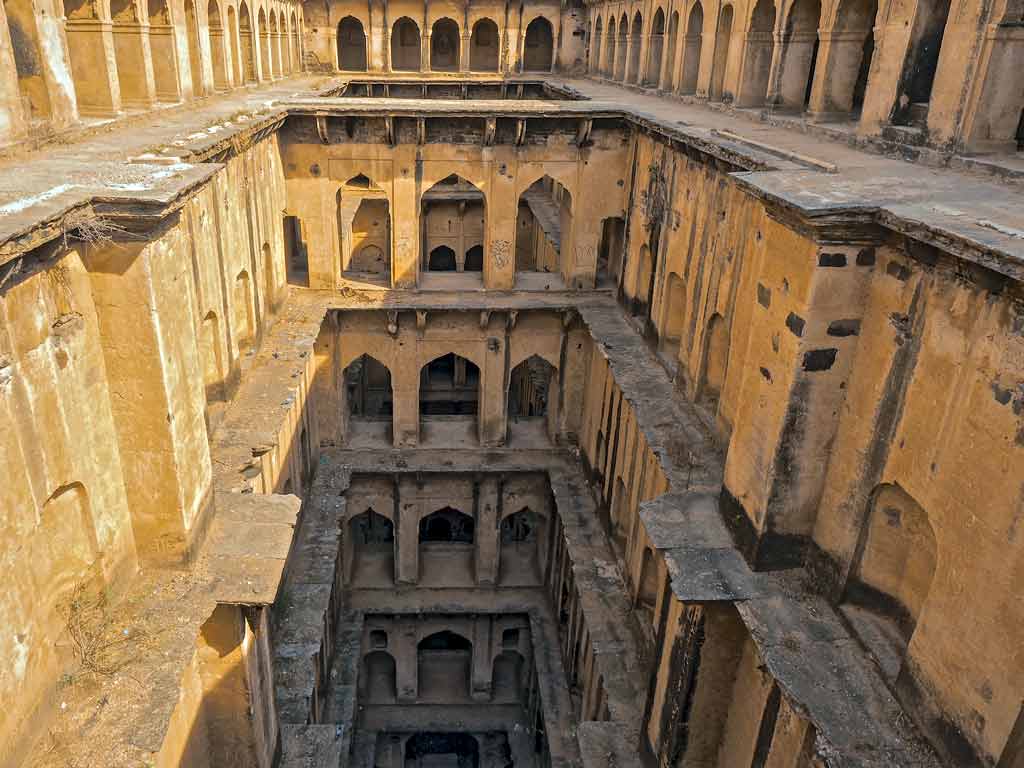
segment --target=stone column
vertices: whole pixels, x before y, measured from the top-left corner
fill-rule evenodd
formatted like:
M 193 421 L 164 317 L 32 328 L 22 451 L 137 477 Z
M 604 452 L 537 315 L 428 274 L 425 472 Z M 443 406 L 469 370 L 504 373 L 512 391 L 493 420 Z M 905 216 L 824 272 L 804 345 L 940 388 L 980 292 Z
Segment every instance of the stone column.
M 500 566 L 499 535 L 499 498 L 500 488 L 498 478 L 492 474 L 480 478 L 477 487 L 476 532 L 476 581 L 479 586 L 492 586 L 497 584 Z
M 414 704 L 418 696 L 417 624 L 416 619 L 403 619 L 395 622 L 394 630 L 391 634 L 393 638 L 392 650 L 396 665 L 396 679 L 397 699 L 399 704 Z
M 496 446 L 504 444 L 506 435 L 505 416 L 505 371 L 506 365 L 504 332 L 496 326 L 496 317 L 485 331 L 484 357 L 481 369 L 481 388 L 478 418 L 479 441 L 481 446 Z
M 463 73 L 468 73 L 470 70 L 470 45 L 471 37 L 469 33 L 464 32 L 461 36 L 459 71 Z
M 419 521 L 421 512 L 415 477 L 406 474 L 399 477 L 397 486 L 398 500 L 398 519 L 395 528 L 397 543 L 395 584 L 416 584 L 418 580 L 418 551 L 419 543 L 418 539 Z
M 397 145 L 393 151 L 395 173 L 393 181 L 392 206 L 392 288 L 411 288 L 416 286 L 420 259 L 420 209 L 416 178 L 416 145 Z
M 489 702 L 491 698 L 492 672 L 491 653 L 491 631 L 492 617 L 488 615 L 478 615 L 473 618 L 473 644 L 471 666 L 471 700 L 482 702 Z
M 868 34 L 867 30 L 857 30 L 846 34 L 830 31 L 820 34 L 818 61 L 823 63 L 816 70 L 807 112 L 811 118 L 819 120 L 832 119 L 851 112 L 854 87 L 859 73 L 860 55 L 866 38 Z M 844 66 L 843 63 L 857 61 L 857 67 Z
M 68 19 L 66 25 L 69 53 L 80 114 L 106 117 L 118 114 L 121 108 L 121 100 L 111 22 L 94 19 Z
M 496 290 L 509 290 L 513 288 L 515 277 L 515 255 L 516 213 L 518 205 L 515 180 L 517 166 L 515 149 L 508 147 L 495 147 L 492 152 L 492 161 L 490 165 L 491 182 L 487 204 L 489 213 L 486 218 L 485 255 L 483 277 L 485 288 Z M 505 173 L 498 172 L 503 165 L 506 169 Z M 497 212 L 510 212 L 498 216 Z
M 430 62 L 431 42 L 431 30 L 425 29 L 421 36 L 421 59 L 420 68 L 421 72 L 428 73 L 432 71 Z

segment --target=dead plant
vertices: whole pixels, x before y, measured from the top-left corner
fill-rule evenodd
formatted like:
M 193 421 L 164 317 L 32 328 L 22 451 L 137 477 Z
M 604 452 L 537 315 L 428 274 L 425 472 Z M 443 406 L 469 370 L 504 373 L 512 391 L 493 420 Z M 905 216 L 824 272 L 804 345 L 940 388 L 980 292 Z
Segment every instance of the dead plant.
M 68 597 L 64 600 L 59 609 L 69 637 L 74 655 L 83 670 L 101 677 L 112 677 L 124 668 L 140 651 L 139 646 L 149 639 L 148 632 L 135 628 L 118 628 L 111 613 L 109 601 L 105 591 L 95 586 L 95 581 L 86 579 L 77 583 Z

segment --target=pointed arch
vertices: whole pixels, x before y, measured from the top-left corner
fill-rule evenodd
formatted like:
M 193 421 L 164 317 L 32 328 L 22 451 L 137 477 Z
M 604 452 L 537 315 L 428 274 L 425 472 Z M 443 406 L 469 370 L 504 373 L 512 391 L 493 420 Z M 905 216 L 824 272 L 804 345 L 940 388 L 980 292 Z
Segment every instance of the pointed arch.
M 209 0 L 207 7 L 207 22 L 213 74 L 213 85 L 215 90 L 222 91 L 229 89 L 229 80 L 227 64 L 228 58 L 223 22 L 219 3 L 215 0 Z
M 665 32 L 665 15 L 663 9 L 659 6 L 652 20 L 649 42 L 649 50 L 646 74 L 643 79 L 645 85 L 657 87 L 660 81 Z
M 459 70 L 461 41 L 459 26 L 452 18 L 444 17 L 435 21 L 431 28 L 430 43 L 430 67 L 432 71 L 445 71 L 454 72 Z
M 572 254 L 573 218 L 573 206 L 572 195 L 566 187 L 550 176 L 545 175 L 533 183 L 520 195 L 517 212 L 515 251 L 516 271 L 557 273 L 561 271 L 563 254 Z
M 776 16 L 774 0 L 757 0 L 752 15 L 746 43 L 743 67 L 742 81 L 737 102 L 741 106 L 761 106 L 766 103 L 774 42 L 774 31 Z
M 640 68 L 640 58 L 643 41 L 643 17 L 638 9 L 634 15 L 630 30 L 629 51 L 629 58 L 625 81 L 629 83 L 639 83 L 641 75 Z
M 554 62 L 554 50 L 553 29 L 551 23 L 545 17 L 539 16 L 529 23 L 526 30 L 524 41 L 523 70 L 528 71 L 552 71 Z
M 337 38 L 337 46 L 338 66 L 341 71 L 367 71 L 367 60 L 366 37 L 362 21 L 350 15 L 341 19 L 338 25 Z
M 205 93 L 203 78 L 203 63 L 199 33 L 199 27 L 194 0 L 184 0 L 185 31 L 188 53 L 188 62 L 192 93 L 193 98 L 202 97 Z
M 243 81 L 247 83 L 257 83 L 256 48 L 251 13 L 244 0 L 239 7 L 239 52 L 240 52 Z
M 498 26 L 491 18 L 482 18 L 475 23 L 472 29 L 470 45 L 470 70 L 495 72 L 499 70 L 500 47 L 500 35 Z
M 700 64 L 703 35 L 704 17 L 703 7 L 700 0 L 695 1 L 689 13 L 684 40 L 683 59 L 679 90 L 683 94 L 695 94 L 697 87 Z
M 397 695 L 395 658 L 385 650 L 376 650 L 368 653 L 364 656 L 362 673 L 359 677 L 360 698 L 368 704 L 389 704 L 395 702 Z
M 785 108 L 802 111 L 809 103 L 815 74 L 820 43 L 818 31 L 821 21 L 821 0 L 796 0 L 789 12 L 783 35 L 778 99 Z
M 502 586 L 534 586 L 540 584 L 543 574 L 543 561 L 541 548 L 546 540 L 547 520 L 527 506 L 501 519 L 499 536 L 500 542 L 498 584 Z
M 419 26 L 410 17 L 401 17 L 393 23 L 391 38 L 391 68 L 396 71 L 419 71 L 421 67 L 421 43 Z
M 667 35 L 667 48 L 660 85 L 664 90 L 673 91 L 676 86 L 676 61 L 679 33 L 680 35 L 679 24 L 680 16 L 677 10 L 671 14 Z
M 615 68 L 617 37 L 616 26 L 616 20 L 613 15 L 609 20 L 608 25 L 606 43 L 605 42 L 606 49 L 601 74 L 608 78 L 614 78 Z
M 728 65 L 734 19 L 734 10 L 732 4 L 726 4 L 721 8 L 715 39 L 715 44 L 709 95 L 709 100 L 723 100 L 726 96 L 724 88 L 726 72 Z
M 602 19 L 599 15 L 594 24 L 594 27 L 590 43 L 590 59 L 588 69 L 589 72 L 596 74 L 600 72 L 600 60 L 602 52 L 602 41 L 603 23 Z
M 494 658 L 492 672 L 492 701 L 499 702 L 519 702 L 522 698 L 523 674 L 526 663 L 524 657 L 516 650 L 504 650 Z
M 349 519 L 344 543 L 345 549 L 346 578 L 348 584 L 363 587 L 385 587 L 394 584 L 395 552 L 394 522 L 387 517 L 378 513 L 371 507 Z
M 453 173 L 434 184 L 421 195 L 421 240 L 423 247 L 421 268 L 425 273 L 446 272 L 466 273 L 466 255 L 473 246 L 479 245 L 484 249 L 487 211 L 486 198 L 482 190 L 471 182 Z M 480 255 L 481 267 L 486 263 L 486 253 Z
M 621 81 L 625 81 L 629 38 L 629 20 L 625 13 L 622 13 L 619 20 L 618 33 L 616 45 L 616 58 L 613 76 L 615 80 Z

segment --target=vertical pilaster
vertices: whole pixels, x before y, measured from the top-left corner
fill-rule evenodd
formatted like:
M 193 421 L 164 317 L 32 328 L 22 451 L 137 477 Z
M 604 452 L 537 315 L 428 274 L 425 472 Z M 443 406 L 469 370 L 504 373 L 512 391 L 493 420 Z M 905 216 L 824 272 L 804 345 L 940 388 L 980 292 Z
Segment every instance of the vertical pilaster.
M 69 19 L 66 23 L 66 33 L 79 110 L 80 114 L 106 117 L 118 114 L 121 108 L 121 101 L 111 22 L 96 19 Z
M 484 475 L 475 481 L 477 489 L 476 532 L 476 581 L 479 586 L 493 586 L 497 584 L 500 566 L 499 536 L 500 522 L 498 518 L 500 489 L 499 478 L 493 475 Z
M 404 475 L 399 478 L 397 486 L 398 500 L 396 507 L 398 511 L 398 518 L 396 527 L 397 543 L 396 570 L 396 584 L 417 584 L 419 567 L 418 558 L 418 541 L 419 521 L 421 513 L 415 477 Z

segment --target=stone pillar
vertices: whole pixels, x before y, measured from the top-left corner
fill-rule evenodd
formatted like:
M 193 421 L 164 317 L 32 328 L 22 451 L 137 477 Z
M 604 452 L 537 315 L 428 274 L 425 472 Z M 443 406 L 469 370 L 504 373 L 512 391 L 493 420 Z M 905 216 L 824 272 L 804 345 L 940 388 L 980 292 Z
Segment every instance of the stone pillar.
M 471 37 L 469 33 L 464 32 L 461 36 L 459 67 L 459 71 L 463 73 L 468 73 L 470 70 L 470 45 Z
M 393 151 L 395 174 L 393 181 L 392 206 L 392 288 L 411 288 L 416 286 L 420 259 L 420 209 L 416 178 L 416 145 L 398 145 Z
M 297 192 L 295 199 L 309 202 L 301 208 L 300 214 L 308 258 L 309 287 L 314 288 L 335 288 L 339 285 L 340 269 L 340 247 L 337 220 L 337 193 L 339 182 L 326 176 L 326 168 L 320 167 L 320 176 L 308 176 L 291 185 L 291 192 Z
M 201 531 L 212 504 L 212 473 L 205 417 L 206 401 L 191 293 L 181 287 L 189 284 L 189 261 L 181 227 L 152 242 L 125 241 L 84 249 L 83 258 L 89 271 L 110 383 L 112 405 L 136 543 L 143 559 L 178 564 L 191 556 L 196 531 Z
M 500 566 L 499 519 L 498 521 L 500 488 L 498 477 L 491 475 L 480 477 L 477 487 L 476 533 L 476 581 L 479 586 L 493 586 L 497 584 Z
M 152 108 L 157 99 L 153 60 L 150 48 L 149 24 L 115 22 L 111 28 L 118 67 L 118 76 L 122 105 L 142 109 Z
M 515 278 L 515 254 L 516 216 L 518 204 L 516 184 L 516 152 L 511 147 L 495 147 L 492 151 L 492 160 L 490 164 L 490 188 L 487 202 L 488 214 L 486 218 L 485 255 L 483 278 L 485 288 L 492 290 L 512 290 Z M 506 170 L 501 174 L 500 169 L 504 166 Z M 500 216 L 498 212 L 508 212 Z
M 810 117 L 817 120 L 832 119 L 851 112 L 853 91 L 859 72 L 860 55 L 867 33 L 864 29 L 848 33 L 840 33 L 831 31 L 820 34 L 820 41 L 818 59 L 822 64 L 816 71 L 807 112 Z M 843 66 L 843 62 L 857 61 L 858 67 Z
M 394 625 L 392 651 L 395 659 L 397 699 L 399 704 L 414 704 L 418 696 L 417 623 L 416 618 L 397 620 Z
M 473 619 L 473 645 L 471 665 L 471 700 L 482 702 L 489 702 L 491 698 L 492 674 L 491 651 L 491 625 L 493 620 L 491 615 L 476 615 Z
M 398 518 L 395 530 L 397 542 L 395 583 L 400 584 L 417 584 L 419 567 L 418 558 L 418 531 L 421 512 L 417 486 L 415 477 L 406 474 L 399 477 L 397 486 L 398 500 Z
M 425 28 L 421 36 L 421 57 L 420 70 L 424 73 L 428 73 L 432 71 L 430 62 L 431 44 L 431 32 Z
M 94 19 L 70 19 L 65 23 L 71 64 L 80 114 L 108 117 L 118 114 L 121 108 L 121 102 L 111 22 Z
M 505 414 L 505 372 L 506 364 L 504 331 L 497 324 L 500 320 L 495 317 L 485 331 L 484 357 L 481 369 L 481 387 L 478 420 L 479 441 L 481 446 L 498 446 L 504 444 L 506 435 Z
M 25 131 L 29 115 L 25 114 L 19 84 L 16 64 L 11 45 L 2 45 L 0 49 L 0 140 L 9 140 L 20 135 Z M 10 33 L 5 6 L 0 3 L 0 40 L 10 40 Z

